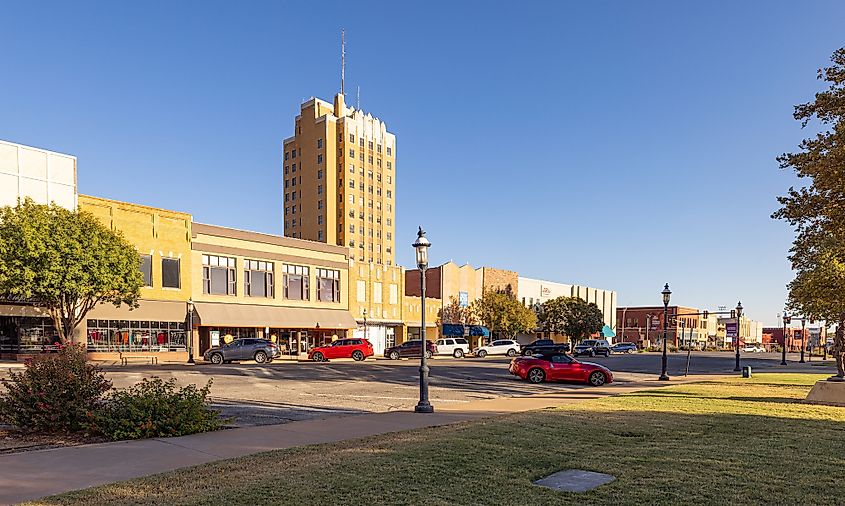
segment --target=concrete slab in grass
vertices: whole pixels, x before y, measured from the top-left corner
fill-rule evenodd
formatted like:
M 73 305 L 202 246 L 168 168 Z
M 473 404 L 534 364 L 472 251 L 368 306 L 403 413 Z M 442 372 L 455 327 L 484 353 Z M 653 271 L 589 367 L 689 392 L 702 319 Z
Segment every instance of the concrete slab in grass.
M 558 472 L 541 479 L 534 482 L 533 484 L 561 491 L 578 492 L 585 492 L 606 484 L 616 479 L 613 475 L 582 470 L 572 469 Z

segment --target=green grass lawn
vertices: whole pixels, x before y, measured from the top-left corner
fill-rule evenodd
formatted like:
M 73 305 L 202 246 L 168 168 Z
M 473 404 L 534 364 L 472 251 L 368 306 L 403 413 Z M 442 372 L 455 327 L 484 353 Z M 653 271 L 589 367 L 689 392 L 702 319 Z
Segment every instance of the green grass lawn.
M 760 374 L 749 380 L 737 379 L 685 385 L 575 403 L 558 409 L 518 414 L 443 427 L 406 432 L 343 443 L 269 452 L 43 499 L 45 504 L 250 504 L 275 503 L 313 505 L 448 504 L 507 504 L 518 505 L 555 504 L 713 504 L 840 505 L 845 503 L 845 488 L 840 481 L 845 467 L 845 408 L 801 404 L 812 384 L 824 375 Z M 573 468 L 592 470 L 616 475 L 616 481 L 584 494 L 556 492 L 531 485 L 532 481 L 556 471 Z

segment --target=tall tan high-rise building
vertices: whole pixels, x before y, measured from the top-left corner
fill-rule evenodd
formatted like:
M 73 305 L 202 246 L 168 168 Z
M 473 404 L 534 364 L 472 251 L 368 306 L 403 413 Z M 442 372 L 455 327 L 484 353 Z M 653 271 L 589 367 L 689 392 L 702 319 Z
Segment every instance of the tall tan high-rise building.
M 284 140 L 284 236 L 299 238 L 346 246 L 351 250 L 350 257 L 358 261 L 395 265 L 394 234 L 395 204 L 395 135 L 387 131 L 385 124 L 370 114 L 345 105 L 343 94 L 336 94 L 333 105 L 315 97 L 301 105 L 301 113 L 296 117 L 294 135 Z

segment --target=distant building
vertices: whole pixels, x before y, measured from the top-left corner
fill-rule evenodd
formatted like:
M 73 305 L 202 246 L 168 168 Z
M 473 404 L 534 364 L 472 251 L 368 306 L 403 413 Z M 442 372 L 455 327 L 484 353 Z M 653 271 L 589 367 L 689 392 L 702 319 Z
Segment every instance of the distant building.
M 664 328 L 664 306 L 629 306 L 616 308 L 619 325 L 619 329 L 616 340 L 637 343 L 642 349 L 662 343 Z M 677 348 L 680 344 L 703 348 L 707 345 L 709 332 L 708 328 L 709 320 L 700 315 L 701 311 L 697 308 L 681 306 L 668 306 L 669 324 L 666 331 L 669 344 Z
M 614 329 L 617 325 L 617 292 L 578 285 L 574 285 L 530 278 L 520 276 L 518 280 L 518 299 L 527 307 L 534 307 L 548 300 L 563 296 L 577 298 L 596 304 L 602 312 L 604 324 Z
M 0 206 L 15 206 L 19 200 L 30 196 L 36 203 L 45 204 L 53 203 L 72 210 L 77 208 L 77 159 L 73 156 L 0 140 Z

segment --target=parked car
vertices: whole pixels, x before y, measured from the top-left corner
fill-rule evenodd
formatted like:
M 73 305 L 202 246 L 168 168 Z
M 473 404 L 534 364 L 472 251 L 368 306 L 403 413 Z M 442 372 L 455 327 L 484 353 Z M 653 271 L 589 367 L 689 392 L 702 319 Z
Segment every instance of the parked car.
M 308 359 L 320 362 L 340 358 L 351 358 L 357 361 L 362 361 L 368 357 L 373 356 L 374 352 L 372 343 L 365 339 L 352 338 L 350 339 L 340 339 L 324 346 L 314 347 L 308 351 Z
M 469 343 L 465 338 L 455 337 L 451 337 L 447 338 L 443 338 L 436 341 L 437 354 L 442 355 L 451 355 L 456 358 L 460 358 L 469 353 Z
M 586 339 L 575 346 L 573 354 L 575 356 L 586 355 L 592 357 L 598 355 L 602 355 L 606 357 L 611 353 L 610 343 L 606 340 Z
M 571 348 L 569 343 L 556 343 L 550 339 L 538 339 L 529 344 L 521 346 L 521 354 L 524 356 L 531 355 L 539 353 L 543 354 L 556 353 L 568 353 Z
M 270 362 L 274 359 L 280 357 L 281 353 L 279 347 L 275 344 L 267 340 L 263 339 L 242 338 L 233 340 L 231 343 L 213 347 L 204 353 L 203 357 L 205 361 L 209 361 L 214 364 L 220 364 L 243 360 L 254 360 L 258 363 Z
M 600 386 L 613 382 L 613 376 L 611 371 L 602 365 L 586 362 L 581 362 L 565 354 L 540 355 L 531 357 L 517 357 L 512 360 L 509 367 L 509 373 L 522 379 L 526 379 L 532 383 L 541 383 L 545 381 L 564 381 L 583 382 L 595 386 Z
M 420 357 L 421 351 L 421 340 L 411 340 L 396 346 L 385 349 L 384 356 L 393 360 L 408 357 Z M 432 355 L 437 353 L 437 346 L 432 342 L 426 339 L 426 358 L 430 358 Z
M 482 358 L 488 355 L 506 355 L 510 357 L 514 357 L 519 353 L 521 348 L 518 342 L 514 340 L 496 340 L 488 345 L 477 347 L 474 353 L 477 357 Z
M 614 353 L 636 353 L 638 350 L 636 343 L 625 342 L 621 342 L 616 344 L 611 347 L 611 351 Z
M 758 353 L 766 351 L 762 348 L 754 345 L 748 345 L 743 348 L 743 351 L 747 353 Z

